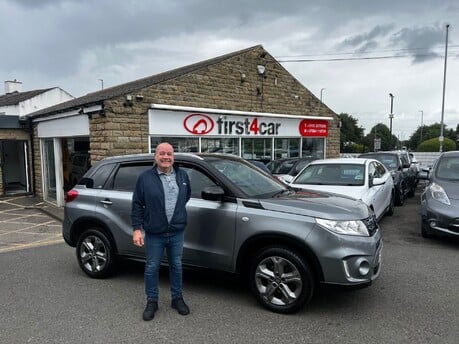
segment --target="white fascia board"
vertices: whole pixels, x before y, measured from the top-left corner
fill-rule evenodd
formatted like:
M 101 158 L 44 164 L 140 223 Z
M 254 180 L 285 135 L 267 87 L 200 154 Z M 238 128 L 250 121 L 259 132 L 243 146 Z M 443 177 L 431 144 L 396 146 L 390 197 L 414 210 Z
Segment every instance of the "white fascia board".
M 256 112 L 248 112 L 232 110 L 228 110 L 205 108 L 190 107 L 160 104 L 151 104 L 151 109 L 157 109 L 177 111 L 182 111 L 199 112 L 219 114 L 232 115 L 236 115 L 252 117 L 270 117 L 275 118 L 308 119 L 328 120 L 331 121 L 335 119 L 333 117 L 311 116 L 296 115 L 282 114 L 266 113 Z
M 32 119 L 32 122 L 37 123 L 56 119 L 69 117 L 73 116 L 80 115 L 83 113 L 86 114 L 96 112 L 102 110 L 102 105 L 94 105 L 92 106 L 86 107 L 82 107 L 82 108 L 69 111 L 52 115 L 44 117 L 40 117 L 35 119 Z

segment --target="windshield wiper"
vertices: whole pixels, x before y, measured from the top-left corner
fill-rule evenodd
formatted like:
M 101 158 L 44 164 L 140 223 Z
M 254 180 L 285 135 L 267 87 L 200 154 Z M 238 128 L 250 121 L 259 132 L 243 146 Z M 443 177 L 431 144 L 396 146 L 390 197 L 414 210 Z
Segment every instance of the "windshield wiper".
M 272 197 L 272 198 L 284 196 L 282 195 L 288 195 L 295 192 L 294 191 L 291 187 L 288 187 L 288 189 L 285 189 L 275 193 Z

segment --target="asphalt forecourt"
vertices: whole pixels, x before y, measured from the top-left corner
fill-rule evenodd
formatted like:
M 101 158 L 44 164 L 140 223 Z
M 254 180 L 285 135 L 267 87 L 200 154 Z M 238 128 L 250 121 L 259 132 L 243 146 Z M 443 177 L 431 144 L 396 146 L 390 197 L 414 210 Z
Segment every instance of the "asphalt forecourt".
M 0 252 L 4 252 L 59 243 L 63 243 L 62 234 L 62 226 L 61 221 L 43 212 L 43 208 L 48 206 L 41 202 L 37 202 L 35 198 L 30 196 L 18 196 L 14 197 L 0 198 Z

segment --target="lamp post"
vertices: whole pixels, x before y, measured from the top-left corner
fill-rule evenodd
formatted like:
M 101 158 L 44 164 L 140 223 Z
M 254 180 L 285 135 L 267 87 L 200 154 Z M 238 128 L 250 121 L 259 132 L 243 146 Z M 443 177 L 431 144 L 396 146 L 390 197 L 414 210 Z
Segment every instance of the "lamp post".
M 440 146 L 439 150 L 441 154 L 443 150 L 444 132 L 443 126 L 444 128 L 444 110 L 445 98 L 446 78 L 447 64 L 448 42 L 448 38 L 449 24 L 447 24 L 446 27 L 446 35 L 445 50 L 444 65 L 443 86 L 442 103 L 441 118 L 440 135 L 439 140 Z
M 394 117 L 393 110 L 393 101 L 394 95 L 391 93 L 389 93 L 390 98 L 391 102 L 390 107 L 390 112 L 389 116 L 390 122 L 390 142 L 389 142 L 391 145 L 392 137 L 392 121 Z
M 320 101 L 322 104 L 322 99 L 323 91 L 327 88 L 321 88 L 320 93 Z
M 421 123 L 420 138 L 420 143 L 422 143 L 423 139 L 423 110 L 418 111 L 421 112 Z

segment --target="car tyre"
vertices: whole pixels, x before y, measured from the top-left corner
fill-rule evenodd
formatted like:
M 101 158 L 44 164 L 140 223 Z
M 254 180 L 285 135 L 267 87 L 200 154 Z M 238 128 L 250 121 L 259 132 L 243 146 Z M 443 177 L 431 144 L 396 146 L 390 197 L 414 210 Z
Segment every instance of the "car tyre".
M 416 188 L 416 186 L 414 182 L 410 189 L 408 193 L 407 194 L 408 197 L 414 197 Z
M 423 221 L 422 220 L 421 229 L 421 234 L 423 238 L 432 238 L 433 236 L 433 235 L 428 228 L 428 224 Z
M 306 261 L 293 251 L 288 248 L 282 247 L 267 247 L 258 252 L 252 262 L 249 275 L 250 288 L 255 297 L 262 306 L 274 312 L 281 313 L 292 313 L 297 311 L 308 303 L 313 295 L 315 282 L 312 272 Z
M 399 185 L 401 186 L 395 191 L 397 191 L 396 200 L 396 205 L 398 206 L 402 206 L 404 204 L 405 200 L 404 189 L 403 185 Z
M 100 228 L 94 228 L 85 231 L 80 237 L 76 246 L 76 255 L 80 268 L 89 276 L 93 278 L 104 278 L 112 274 L 114 270 L 115 258 L 113 247 L 110 241 Z
M 388 209 L 386 213 L 386 215 L 391 216 L 394 214 L 395 202 L 395 196 L 393 191 L 390 202 Z

